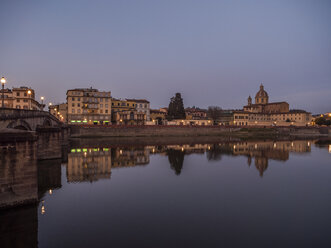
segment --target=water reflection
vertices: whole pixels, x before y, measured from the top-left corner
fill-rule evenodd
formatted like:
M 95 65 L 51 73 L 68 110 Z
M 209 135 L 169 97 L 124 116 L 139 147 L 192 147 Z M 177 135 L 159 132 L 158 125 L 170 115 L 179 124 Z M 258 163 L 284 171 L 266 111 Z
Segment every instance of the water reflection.
M 243 156 L 247 157 L 247 163 L 250 167 L 254 159 L 254 164 L 261 178 L 268 168 L 269 160 L 284 161 L 288 160 L 291 152 L 296 153 L 307 153 L 311 151 L 311 144 L 315 142 L 312 140 L 297 140 L 295 141 L 251 141 L 231 143 L 197 144 L 168 145 L 162 146 L 150 146 L 128 147 L 124 146 L 94 147 L 80 147 L 71 148 L 68 154 L 67 173 L 67 178 L 68 182 L 82 182 L 86 181 L 93 182 L 102 179 L 110 179 L 111 169 L 149 164 L 150 159 L 150 155 L 157 154 L 168 157 L 170 168 L 174 171 L 176 175 L 180 175 L 183 168 L 184 160 L 185 156 L 192 154 L 205 154 L 208 161 L 220 161 L 223 156 Z
M 58 190 L 62 190 L 62 184 L 71 183 L 97 183 L 101 180 L 111 180 L 112 170 L 119 170 L 136 167 L 147 168 L 152 156 L 162 159 L 167 162 L 166 170 L 171 170 L 171 177 L 178 179 L 185 173 L 184 166 L 190 167 L 189 163 L 185 162 L 187 157 L 194 154 L 199 154 L 206 162 L 221 163 L 225 157 L 244 157 L 248 167 L 255 167 L 255 179 L 266 174 L 271 160 L 284 162 L 290 159 L 291 154 L 306 154 L 311 152 L 313 145 L 331 151 L 331 145 L 329 140 L 296 140 L 292 141 L 260 141 L 218 142 L 202 144 L 192 142 L 188 144 L 155 145 L 155 144 L 135 146 L 111 144 L 99 146 L 97 142 L 91 141 L 87 144 L 84 140 L 81 145 L 77 144 L 64 148 L 60 146 L 56 149 L 56 153 L 52 153 L 49 149 L 45 152 L 38 148 L 40 144 L 29 142 L 17 143 L 2 147 L 0 155 L 0 207 L 10 207 L 21 204 L 34 203 L 29 205 L 0 212 L 0 247 L 36 247 L 38 242 L 38 200 L 39 202 L 39 214 L 43 217 L 47 216 L 49 197 L 55 195 Z M 48 154 L 52 159 L 47 159 Z M 65 178 L 61 183 L 61 177 Z M 57 156 L 60 151 L 61 157 Z M 42 151 L 42 156 L 38 152 Z
M 92 183 L 101 179 L 110 179 L 111 171 L 111 153 L 110 149 L 105 148 L 101 149 L 97 148 L 93 149 L 91 148 L 87 149 L 85 148 L 83 149 L 71 149 L 71 151 L 68 155 L 68 160 L 66 168 L 68 182 L 83 182 L 87 181 Z

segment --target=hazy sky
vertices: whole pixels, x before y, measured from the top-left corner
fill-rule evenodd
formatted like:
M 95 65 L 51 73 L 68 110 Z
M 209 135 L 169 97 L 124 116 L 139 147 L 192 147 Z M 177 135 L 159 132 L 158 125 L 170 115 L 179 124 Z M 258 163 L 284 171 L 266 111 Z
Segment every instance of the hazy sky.
M 92 86 L 101 90 L 110 90 L 115 98 L 144 98 L 149 99 L 153 108 L 168 105 L 169 99 L 177 92 L 181 92 L 186 106 L 206 107 L 210 105 L 218 105 L 224 108 L 241 108 L 246 102 L 249 94 L 254 97 L 262 81 L 272 101 L 288 101 L 291 108 L 307 109 L 313 113 L 331 111 L 331 0 L 294 1 L 288 0 L 241 1 L 231 0 L 225 1 L 199 0 L 157 0 L 107 1 L 33 0 L 29 1 L 1 0 L 0 5 L 0 75 L 8 78 L 8 87 L 26 85 L 35 89 L 38 97 L 44 95 L 48 101 L 55 103 L 65 101 L 66 89 Z

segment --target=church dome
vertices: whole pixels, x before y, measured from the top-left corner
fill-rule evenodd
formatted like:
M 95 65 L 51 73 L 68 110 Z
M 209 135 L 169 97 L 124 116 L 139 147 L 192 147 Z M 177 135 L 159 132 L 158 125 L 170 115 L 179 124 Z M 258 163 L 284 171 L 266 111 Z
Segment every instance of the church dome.
M 255 103 L 258 104 L 268 104 L 269 97 L 267 92 L 264 89 L 264 87 L 261 83 L 260 88 L 260 89 L 257 93 L 255 97 Z
M 255 98 L 260 97 L 268 97 L 268 93 L 264 90 L 264 87 L 261 83 L 260 89 L 256 94 Z

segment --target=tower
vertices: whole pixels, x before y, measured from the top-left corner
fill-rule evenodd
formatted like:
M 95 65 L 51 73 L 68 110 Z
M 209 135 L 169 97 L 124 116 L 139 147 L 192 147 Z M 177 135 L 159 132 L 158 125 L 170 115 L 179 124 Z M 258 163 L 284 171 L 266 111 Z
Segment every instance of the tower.
M 255 97 L 255 104 L 268 104 L 268 100 L 269 100 L 268 94 L 264 89 L 264 88 L 263 84 L 260 85 L 260 89 L 257 93 Z
M 252 103 L 252 99 L 250 95 L 248 98 L 248 105 L 250 106 Z

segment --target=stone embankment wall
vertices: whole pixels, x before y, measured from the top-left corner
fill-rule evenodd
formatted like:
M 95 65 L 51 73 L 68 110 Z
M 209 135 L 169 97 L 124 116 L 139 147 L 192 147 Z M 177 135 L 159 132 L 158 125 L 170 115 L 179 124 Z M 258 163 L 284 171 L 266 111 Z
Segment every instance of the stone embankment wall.
M 71 137 L 137 137 L 165 137 L 163 136 L 172 137 L 195 136 L 229 136 L 252 137 L 257 136 L 261 137 L 268 136 L 270 137 L 275 136 L 331 136 L 330 128 L 299 127 L 273 127 L 259 128 L 253 127 L 245 128 L 230 126 L 225 127 L 215 126 L 84 126 L 72 125 L 70 127 L 71 133 Z
M 209 127 L 171 126 L 110 126 L 106 127 L 96 126 L 71 126 L 71 137 L 137 137 L 164 136 L 203 136 L 220 135 L 225 134 L 231 132 L 238 131 L 242 128 L 234 127 L 229 128 Z

